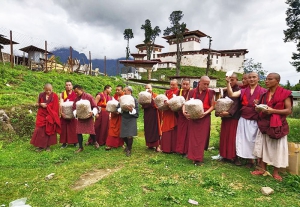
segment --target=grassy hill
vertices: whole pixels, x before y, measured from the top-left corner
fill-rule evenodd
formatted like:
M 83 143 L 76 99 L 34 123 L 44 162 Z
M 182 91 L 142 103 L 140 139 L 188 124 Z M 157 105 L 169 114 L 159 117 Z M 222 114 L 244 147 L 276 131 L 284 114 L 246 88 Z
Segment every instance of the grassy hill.
M 181 66 L 180 75 L 183 76 L 202 76 L 206 74 L 206 69 L 192 66 Z M 208 76 L 212 77 L 217 78 L 217 87 L 224 87 L 226 86 L 226 82 L 225 77 L 226 72 L 213 70 L 210 70 L 208 74 Z M 172 69 L 157 69 L 159 70 L 153 72 L 152 75 L 152 79 L 155 79 L 160 80 L 162 75 L 165 75 L 167 81 L 167 77 L 170 76 L 175 76 L 176 74 L 176 69 L 170 70 Z M 142 79 L 147 79 L 147 73 L 142 73 Z M 239 80 L 241 80 L 242 76 L 242 74 L 238 74 Z
M 34 147 L 29 144 L 30 139 L 34 125 L 36 110 L 33 106 L 45 83 L 52 83 L 56 93 L 63 91 L 65 80 L 72 80 L 74 84 L 80 84 L 84 86 L 87 92 L 93 95 L 102 90 L 105 84 L 109 84 L 114 87 L 118 84 L 126 85 L 122 79 L 113 77 L 92 77 L 83 75 L 52 72 L 47 73 L 30 71 L 20 66 L 12 69 L 7 65 L 0 64 L 0 109 L 4 109 L 9 115 L 17 135 L 7 134 L 0 130 L 0 205 L 8 206 L 8 203 L 16 199 L 27 197 L 27 204 L 34 206 L 96 207 L 101 206 L 192 206 L 188 203 L 189 199 L 197 200 L 201 206 L 299 206 L 300 177 L 284 173 L 283 182 L 277 182 L 271 177 L 253 176 L 249 173 L 250 169 L 235 166 L 231 164 L 212 160 L 211 156 L 218 154 L 218 148 L 220 124 L 220 118 L 212 117 L 210 144 L 210 151 L 205 152 L 204 165 L 200 167 L 196 167 L 187 159 L 180 155 L 159 153 L 146 149 L 143 131 L 143 118 L 142 109 L 138 123 L 139 134 L 134 140 L 131 158 L 125 156 L 122 148 L 105 151 L 104 146 L 96 150 L 91 146 L 86 147 L 82 153 L 74 154 L 75 147 L 69 146 L 62 150 L 59 145 L 51 147 L 51 152 L 36 153 Z M 299 120 L 289 119 L 292 136 L 299 139 Z M 260 189 L 266 185 L 274 189 L 275 193 L 269 196 L 262 195 Z M 75 189 L 82 181 L 87 183 L 93 180 L 97 181 L 80 189 Z M 134 96 L 141 90 L 145 90 L 140 86 L 134 86 Z M 54 178 L 50 180 L 45 180 L 45 176 L 51 173 L 55 173 Z M 30 108 L 34 113 L 27 112 Z

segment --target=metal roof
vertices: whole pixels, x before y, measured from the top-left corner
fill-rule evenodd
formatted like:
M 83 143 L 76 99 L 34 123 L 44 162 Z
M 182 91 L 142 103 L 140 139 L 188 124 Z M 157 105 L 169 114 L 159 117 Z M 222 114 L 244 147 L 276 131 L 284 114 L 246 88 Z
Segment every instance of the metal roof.
M 50 52 L 45 50 L 32 45 L 19 49 L 22 51 L 23 51 L 27 53 L 31 51 L 36 51 L 45 53 L 46 52 L 48 54 L 53 54 Z
M 0 44 L 7 45 L 11 44 L 10 43 L 10 39 L 5 38 L 5 36 L 1 34 L 0 35 Z M 19 44 L 19 43 L 12 41 L 12 44 Z

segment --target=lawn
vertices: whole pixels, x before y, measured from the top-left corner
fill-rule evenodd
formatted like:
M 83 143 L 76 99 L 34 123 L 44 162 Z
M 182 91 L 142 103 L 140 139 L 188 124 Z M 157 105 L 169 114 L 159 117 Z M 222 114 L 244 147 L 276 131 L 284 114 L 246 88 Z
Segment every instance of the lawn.
M 218 161 L 212 160 L 211 156 L 218 154 L 220 119 L 212 116 L 212 126 L 210 142 L 210 151 L 205 152 L 204 165 L 196 168 L 191 161 L 179 155 L 159 153 L 146 149 L 143 131 L 143 115 L 142 110 L 138 122 L 139 134 L 134 140 L 133 148 L 131 157 L 126 157 L 122 148 L 105 152 L 105 148 L 95 149 L 91 146 L 86 147 L 82 153 L 76 155 L 73 145 L 61 150 L 60 145 L 51 147 L 52 151 L 37 153 L 34 147 L 29 144 L 30 137 L 33 131 L 36 108 L 32 106 L 38 94 L 42 90 L 43 84 L 48 82 L 52 83 L 56 92 L 62 91 L 65 80 L 70 79 L 74 82 L 83 84 L 88 92 L 94 95 L 97 91 L 101 91 L 105 83 L 114 86 L 125 83 L 121 80 L 111 77 L 91 77 L 75 74 L 62 74 L 54 72 L 46 73 L 27 71 L 23 68 L 9 69 L 0 65 L 0 106 L 6 110 L 16 131 L 16 135 L 6 134 L 0 131 L 0 205 L 8 206 L 9 202 L 24 197 L 28 198 L 27 203 L 33 207 L 64 206 L 62 207 L 110 206 L 193 206 L 187 202 L 191 199 L 198 201 L 200 206 L 234 206 L 238 205 L 249 206 L 300 206 L 300 177 L 283 173 L 283 182 L 277 182 L 272 177 L 252 176 L 249 169 Z M 300 119 L 289 119 L 291 131 L 289 140 L 299 142 L 299 135 Z M 274 194 L 267 196 L 261 195 L 260 188 L 268 185 L 275 190 Z M 134 89 L 134 96 L 143 89 L 137 85 Z M 55 173 L 53 179 L 48 180 L 44 178 L 51 173 Z M 88 182 L 97 181 L 84 187 L 79 185 L 85 181 L 87 185 Z M 28 109 L 33 110 L 32 114 L 28 113 Z

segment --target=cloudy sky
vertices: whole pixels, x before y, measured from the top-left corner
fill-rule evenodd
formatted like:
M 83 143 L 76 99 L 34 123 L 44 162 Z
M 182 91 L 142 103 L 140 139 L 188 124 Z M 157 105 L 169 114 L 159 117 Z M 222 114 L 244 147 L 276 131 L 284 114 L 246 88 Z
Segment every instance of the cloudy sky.
M 0 33 L 9 36 L 9 30 L 13 30 L 13 39 L 22 44 L 15 47 L 15 52 L 20 47 L 24 47 L 32 44 L 43 48 L 45 39 L 50 49 L 57 47 L 67 47 L 71 46 L 78 51 L 87 54 L 90 50 L 93 58 L 104 58 L 113 59 L 125 56 L 126 42 L 123 37 L 124 28 L 132 28 L 134 35 L 134 39 L 130 40 L 130 52 L 137 52 L 135 45 L 142 43 L 144 39 L 144 34 L 140 27 L 149 18 L 153 26 L 159 26 L 162 31 L 171 24 L 168 19 L 172 11 L 179 10 L 184 12 L 183 22 L 187 23 L 187 28 L 191 30 L 199 30 L 212 37 L 212 49 L 249 49 L 246 58 L 253 58 L 255 62 L 260 62 L 265 70 L 269 72 L 277 72 L 281 74 L 283 85 L 288 80 L 293 84 L 299 83 L 300 75 L 289 63 L 292 52 L 297 50 L 295 43 L 283 43 L 283 30 L 287 28 L 285 20 L 287 6 L 283 0 L 182 0 L 63 0 L 0 0 L 1 7 L 0 18 Z M 168 52 L 168 45 L 161 36 L 157 38 L 156 43 L 165 46 L 164 52 Z M 201 47 L 208 48 L 207 38 L 202 38 Z M 10 49 L 5 45 L 5 50 Z

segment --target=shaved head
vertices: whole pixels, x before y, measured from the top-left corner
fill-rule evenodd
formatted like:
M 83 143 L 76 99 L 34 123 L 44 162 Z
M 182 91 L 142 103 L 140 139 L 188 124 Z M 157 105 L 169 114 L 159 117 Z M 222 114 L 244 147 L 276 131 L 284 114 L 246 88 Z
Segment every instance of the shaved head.
M 281 78 L 280 75 L 277 73 L 270 73 L 267 75 L 272 75 L 279 83 Z
M 207 76 L 202 76 L 200 79 L 200 81 L 210 81 L 210 78 Z

